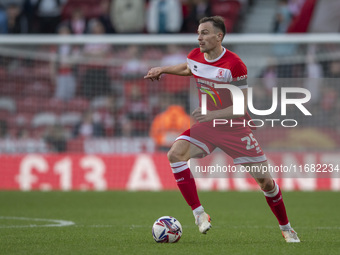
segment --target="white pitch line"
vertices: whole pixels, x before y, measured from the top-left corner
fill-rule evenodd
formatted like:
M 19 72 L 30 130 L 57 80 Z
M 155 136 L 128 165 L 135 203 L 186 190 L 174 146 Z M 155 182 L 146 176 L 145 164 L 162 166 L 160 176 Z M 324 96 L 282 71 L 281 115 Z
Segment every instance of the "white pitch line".
M 14 217 L 0 216 L 0 220 L 3 219 L 18 220 L 29 221 L 50 222 L 53 224 L 37 225 L 33 224 L 27 225 L 21 225 L 1 226 L 0 224 L 0 228 L 20 228 L 41 227 L 61 227 L 74 225 L 77 227 L 101 228 L 110 228 L 117 227 L 117 225 L 76 225 L 71 221 L 51 219 L 30 218 L 24 217 Z M 226 229 L 230 228 L 235 229 L 274 229 L 278 226 L 273 226 L 265 225 L 261 226 L 255 225 L 247 225 L 249 226 L 244 225 L 240 226 L 224 225 L 223 227 Z M 297 229 L 330 230 L 340 230 L 340 226 L 316 226 L 310 227 L 301 226 L 295 228 Z M 126 225 L 122 226 L 132 229 L 137 228 L 149 228 L 153 225 Z M 184 228 L 196 228 L 196 226 L 192 225 L 183 225 Z M 220 228 L 223 226 L 213 226 L 214 230 Z
M 118 225 L 77 225 L 74 227 L 83 227 L 98 228 L 113 228 L 117 226 Z
M 263 225 L 263 226 L 252 225 L 246 226 L 247 225 L 237 226 L 230 226 L 226 225 L 222 226 L 218 226 L 214 225 L 213 228 L 216 229 L 220 228 L 231 229 L 278 229 L 278 227 L 276 226 Z M 304 229 L 323 230 L 340 230 L 340 226 L 320 226 L 308 227 L 302 226 L 300 227 L 296 227 L 296 229 Z M 76 225 L 76 227 L 80 227 L 99 228 L 115 228 L 118 226 L 116 225 Z M 133 229 L 136 228 L 149 228 L 153 226 L 151 225 L 123 225 L 122 227 Z M 182 227 L 187 228 L 197 228 L 197 226 L 193 225 L 182 225 Z
M 52 219 L 44 219 L 36 218 L 20 217 L 4 216 L 0 216 L 0 220 L 3 219 L 13 220 L 32 221 L 45 222 L 49 222 L 53 224 L 35 225 L 37 224 L 23 225 L 17 225 L 1 226 L 0 224 L 0 228 L 21 228 L 40 227 L 61 227 L 75 225 L 75 223 L 71 221 L 62 220 Z
M 278 229 L 278 226 L 271 226 L 267 225 L 261 226 L 252 225 L 246 226 L 245 225 L 239 226 L 227 226 L 229 225 L 219 226 L 213 225 L 213 229 L 219 228 L 232 229 L 230 228 L 235 229 Z M 340 226 L 315 226 L 311 227 L 303 226 L 300 227 L 298 226 L 294 229 L 302 229 L 321 230 L 340 230 Z M 131 229 L 136 228 L 146 228 L 151 226 L 141 225 L 130 225 L 132 226 L 127 226 L 131 228 Z M 184 225 L 181 227 L 188 228 L 197 228 L 197 226 L 191 225 Z

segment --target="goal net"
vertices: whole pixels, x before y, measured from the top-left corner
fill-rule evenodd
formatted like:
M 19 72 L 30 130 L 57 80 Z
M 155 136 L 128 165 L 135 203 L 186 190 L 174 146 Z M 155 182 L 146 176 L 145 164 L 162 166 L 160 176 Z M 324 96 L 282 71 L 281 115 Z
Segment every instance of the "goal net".
M 198 105 L 197 89 L 192 78 L 163 75 L 160 81 L 143 80 L 143 77 L 151 67 L 176 64 L 186 62 L 186 55 L 197 46 L 197 35 L 121 35 L 105 37 L 87 36 L 72 37 L 66 36 L 8 36 L 0 38 L 0 154 L 5 155 L 55 154 L 72 155 L 113 155 L 124 156 L 144 153 L 153 155 L 167 150 L 177 136 L 192 124 L 190 114 Z M 249 111 L 258 128 L 254 132 L 258 141 L 266 152 L 337 152 L 340 147 L 340 104 L 338 99 L 340 94 L 339 80 L 340 74 L 340 35 L 227 35 L 224 42 L 226 48 L 238 54 L 248 67 L 248 85 L 252 88 L 252 98 L 253 108 L 266 111 L 272 107 L 274 98 L 278 98 L 277 107 L 270 115 L 261 115 L 253 111 Z M 310 98 L 301 105 L 313 115 L 308 117 L 297 105 L 287 103 L 286 115 L 282 114 L 282 88 L 304 88 L 310 92 Z M 287 99 L 303 99 L 306 94 L 286 93 Z M 112 161 L 113 167 L 122 168 L 128 163 L 122 158 L 118 163 Z M 97 189 L 104 189 L 107 187 L 99 182 Z M 90 160 L 90 164 L 99 165 Z M 277 96 L 273 91 L 277 88 Z
M 155 140 L 164 139 L 153 133 L 154 139 L 150 138 L 152 123 L 157 115 L 166 110 L 168 106 L 174 104 L 181 105 L 188 115 L 199 99 L 190 95 L 190 78 L 164 75 L 159 83 L 147 81 L 142 78 L 151 67 L 181 63 L 185 62 L 187 53 L 197 45 L 195 36 L 176 35 L 164 36 L 144 36 L 114 36 L 102 38 L 90 37 L 36 37 L 32 36 L 4 37 L 0 39 L 0 93 L 1 153 L 52 152 L 73 152 L 110 153 L 139 152 L 136 150 L 156 151 Z M 340 93 L 337 79 L 340 75 L 340 55 L 339 36 L 328 35 L 316 36 L 227 35 L 224 46 L 237 53 L 246 64 L 248 69 L 248 85 L 253 88 L 253 102 L 255 108 L 269 109 L 273 100 L 272 88 L 277 87 L 279 91 L 283 86 L 306 88 L 311 92 L 311 98 L 305 106 L 314 116 L 303 118 L 303 123 L 296 129 L 283 129 L 279 122 L 277 128 L 268 129 L 264 127 L 257 131 L 265 134 L 262 146 L 266 149 L 332 149 L 339 148 L 339 103 L 337 99 Z M 299 109 L 291 107 L 290 115 L 300 115 Z M 274 114 L 276 118 L 280 115 L 280 102 Z M 90 139 L 94 142 L 86 146 Z M 260 116 L 251 116 L 257 120 Z M 173 142 L 169 136 L 168 143 Z M 272 117 L 263 116 L 259 119 Z

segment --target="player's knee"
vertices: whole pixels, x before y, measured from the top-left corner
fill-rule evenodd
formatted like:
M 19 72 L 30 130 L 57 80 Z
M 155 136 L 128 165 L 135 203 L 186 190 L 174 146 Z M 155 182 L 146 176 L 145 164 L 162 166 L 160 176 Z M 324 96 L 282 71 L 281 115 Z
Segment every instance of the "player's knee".
M 272 190 L 274 187 L 274 183 L 272 179 L 270 178 L 266 178 L 262 179 L 259 179 L 258 182 L 261 189 L 267 191 Z
M 168 159 L 170 163 L 180 162 L 181 161 L 186 161 L 184 157 L 184 154 L 172 147 L 167 154 Z

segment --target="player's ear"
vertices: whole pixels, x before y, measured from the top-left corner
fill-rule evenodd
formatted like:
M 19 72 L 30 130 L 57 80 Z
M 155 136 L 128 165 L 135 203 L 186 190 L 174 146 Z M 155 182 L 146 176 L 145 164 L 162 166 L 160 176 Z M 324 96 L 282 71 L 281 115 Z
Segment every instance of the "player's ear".
M 223 38 L 223 34 L 222 33 L 218 33 L 217 35 L 220 42 L 221 41 L 222 43 Z

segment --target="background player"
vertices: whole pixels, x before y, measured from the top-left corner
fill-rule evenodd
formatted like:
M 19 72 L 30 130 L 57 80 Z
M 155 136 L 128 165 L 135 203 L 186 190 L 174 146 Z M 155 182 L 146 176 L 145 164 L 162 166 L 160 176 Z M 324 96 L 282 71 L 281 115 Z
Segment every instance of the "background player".
M 177 138 L 168 153 L 168 158 L 178 186 L 183 196 L 192 210 L 200 232 L 205 234 L 211 227 L 210 217 L 205 211 L 199 200 L 195 183 L 187 163 L 190 158 L 200 157 L 210 154 L 217 146 L 233 158 L 235 164 L 240 164 L 247 167 L 259 167 L 268 165 L 266 157 L 248 126 L 234 126 L 212 127 L 212 119 L 232 119 L 240 124 L 244 120 L 250 120 L 247 110 L 247 68 L 236 54 L 224 48 L 222 44 L 225 33 L 224 19 L 218 16 L 202 18 L 198 29 L 198 36 L 199 48 L 194 49 L 188 54 L 187 63 L 172 66 L 151 68 L 144 78 L 154 80 L 159 80 L 162 74 L 169 74 L 187 76 L 193 75 L 195 77 L 200 97 L 202 93 L 214 93 L 216 97 L 220 99 L 220 105 L 216 105 L 211 99 L 207 103 L 208 113 L 203 115 L 200 108 L 195 109 L 192 114 L 198 122 Z M 263 191 L 267 202 L 278 221 L 282 234 L 287 242 L 300 242 L 299 238 L 289 223 L 282 197 L 281 191 L 279 187 L 268 173 L 256 174 L 252 175 Z M 230 90 L 213 88 L 219 83 L 230 83 L 241 89 L 244 95 L 245 112 L 241 115 L 233 115 L 233 105 Z

